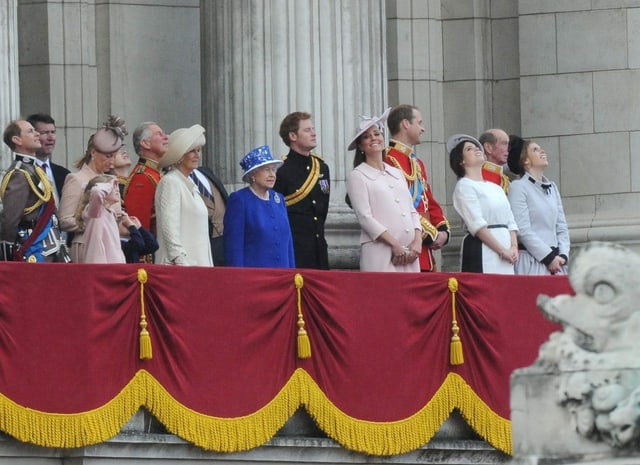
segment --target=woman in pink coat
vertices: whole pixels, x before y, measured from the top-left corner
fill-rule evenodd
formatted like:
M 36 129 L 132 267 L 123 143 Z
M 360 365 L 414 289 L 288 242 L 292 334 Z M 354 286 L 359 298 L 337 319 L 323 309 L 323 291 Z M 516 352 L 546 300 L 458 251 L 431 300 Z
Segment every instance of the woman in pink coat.
M 70 174 L 66 177 L 62 191 L 58 212 L 61 229 L 73 236 L 70 246 L 70 254 L 73 262 L 84 262 L 84 231 L 76 223 L 76 212 L 87 183 L 96 176 L 107 173 L 113 169 L 116 155 L 122 148 L 127 131 L 123 120 L 116 116 L 110 116 L 107 122 L 89 138 L 85 155 L 74 165 L 80 170 Z M 120 204 L 114 207 L 117 212 L 121 211 Z
M 403 172 L 383 162 L 386 145 L 383 135 L 384 124 L 389 109 L 381 117 L 363 118 L 356 129 L 354 137 L 347 150 L 356 150 L 354 160 L 354 170 L 347 175 L 347 189 L 349 202 L 355 212 L 361 227 L 360 242 L 361 246 L 360 271 L 420 272 L 418 258 L 422 246 L 420 217 L 413 204 Z

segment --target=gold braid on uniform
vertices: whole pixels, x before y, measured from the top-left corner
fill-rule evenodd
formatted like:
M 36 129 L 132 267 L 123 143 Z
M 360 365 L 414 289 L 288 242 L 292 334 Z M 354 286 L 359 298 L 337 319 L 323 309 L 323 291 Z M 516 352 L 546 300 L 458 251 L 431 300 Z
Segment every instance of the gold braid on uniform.
M 286 196 L 285 197 L 285 203 L 287 207 L 295 204 L 301 201 L 309 195 L 315 186 L 319 178 L 320 172 L 320 162 L 313 156 L 311 157 L 312 165 L 309 175 L 300 188 L 296 189 L 296 191 Z
M 399 163 L 395 157 L 389 157 L 390 160 L 395 167 L 401 171 L 406 179 L 409 183 L 418 182 L 422 182 L 423 178 L 421 169 L 419 164 L 415 158 L 409 157 L 410 164 L 411 168 L 411 173 L 407 174 Z M 426 188 L 423 187 L 422 194 L 423 192 L 422 199 L 426 206 L 428 200 L 426 196 Z M 412 199 L 414 203 L 416 202 L 418 189 L 415 189 L 412 195 Z
M 151 175 L 146 172 L 146 167 L 148 166 L 146 163 L 147 159 L 144 159 L 144 162 L 139 162 L 129 174 L 126 178 L 126 182 L 123 182 L 124 187 L 122 195 L 122 198 L 126 197 L 132 180 L 135 174 L 142 174 L 151 181 L 154 186 L 158 186 L 158 181 Z M 160 173 L 160 171 L 155 169 L 152 165 L 148 167 Z M 124 202 L 124 200 L 121 201 Z
M 502 173 L 501 182 L 501 186 L 505 192 L 505 194 L 508 194 L 510 189 L 510 180 L 508 176 L 503 174 Z
M 24 214 L 28 214 L 39 208 L 42 204 L 46 203 L 51 199 L 52 193 L 52 187 L 48 177 L 44 171 L 40 167 L 35 167 L 35 173 L 38 177 L 43 187 L 43 192 L 36 186 L 32 178 L 31 174 L 27 171 L 19 168 L 11 170 L 5 177 L 0 187 L 0 197 L 4 197 L 5 191 L 12 176 L 16 171 L 23 173 L 30 187 L 31 191 L 35 194 L 38 199 L 33 205 L 24 209 Z
M 395 157 L 389 157 L 394 166 L 401 171 L 402 171 L 407 181 L 412 182 L 416 181 L 418 177 L 422 178 L 421 174 L 421 169 L 415 158 L 409 157 L 411 168 L 411 174 L 407 174 L 401 166 Z

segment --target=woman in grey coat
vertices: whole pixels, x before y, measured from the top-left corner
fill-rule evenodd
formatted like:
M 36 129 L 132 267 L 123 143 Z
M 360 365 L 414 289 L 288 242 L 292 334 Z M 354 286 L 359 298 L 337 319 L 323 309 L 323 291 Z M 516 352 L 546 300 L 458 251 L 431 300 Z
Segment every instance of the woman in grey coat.
M 518 243 L 520 250 L 519 259 L 515 266 L 515 274 L 544 275 L 566 274 L 570 245 L 569 233 L 559 191 L 556 185 L 543 175 L 549 163 L 547 153 L 533 140 L 523 140 L 517 136 L 510 136 L 508 166 L 512 172 L 519 175 L 520 179 L 512 181 L 509 193 L 509 202 L 518 227 Z

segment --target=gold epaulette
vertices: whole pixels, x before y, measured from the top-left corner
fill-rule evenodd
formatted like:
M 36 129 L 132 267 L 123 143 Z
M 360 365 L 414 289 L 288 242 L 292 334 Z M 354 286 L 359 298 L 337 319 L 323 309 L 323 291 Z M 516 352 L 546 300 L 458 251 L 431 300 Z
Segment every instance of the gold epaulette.
M 31 190 L 37 198 L 36 202 L 32 205 L 24 208 L 24 214 L 28 214 L 36 210 L 42 205 L 50 200 L 53 192 L 53 187 L 46 173 L 40 167 L 35 167 L 35 173 L 42 186 L 42 190 L 38 188 L 34 180 L 29 172 L 20 168 L 15 168 L 9 171 L 4 177 L 0 186 L 0 198 L 4 198 L 6 189 L 11 178 L 16 171 L 20 172 L 24 175 Z
M 386 152 L 388 154 L 390 150 L 394 149 L 401 153 L 402 153 L 407 156 L 412 156 L 410 155 L 414 152 L 412 148 L 401 143 L 392 141 L 389 147 L 387 147 Z
M 498 165 L 487 161 L 483 163 L 482 168 L 486 170 L 487 171 L 502 175 L 503 169 L 502 167 Z

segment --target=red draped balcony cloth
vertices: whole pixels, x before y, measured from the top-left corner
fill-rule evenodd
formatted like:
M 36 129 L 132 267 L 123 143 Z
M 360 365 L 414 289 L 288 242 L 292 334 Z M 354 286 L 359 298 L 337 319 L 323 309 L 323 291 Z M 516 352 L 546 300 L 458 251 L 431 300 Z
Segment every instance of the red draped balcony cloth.
M 145 264 L 146 283 L 141 283 L 138 265 L 103 265 L 0 263 L 0 429 L 21 441 L 47 446 L 69 448 L 98 443 L 113 437 L 140 407 L 146 408 L 173 433 L 205 449 L 231 453 L 256 447 L 271 439 L 300 406 L 304 407 L 322 430 L 346 448 L 376 455 L 400 454 L 418 448 L 428 442 L 453 410 L 457 408 L 472 428 L 493 446 L 508 453 L 512 451 L 508 380 L 513 369 L 533 363 L 540 345 L 557 326 L 545 320 L 535 305 L 537 294 L 572 293 L 567 277 L 526 277 L 451 273 L 403 274 L 330 271 L 177 267 Z M 451 364 L 453 301 L 464 361 L 458 365 Z M 152 357 L 141 360 L 141 317 L 146 321 Z M 299 325 L 305 330 L 311 357 L 299 358 Z M 457 279 L 458 289 L 454 294 L 449 288 L 451 278 Z

